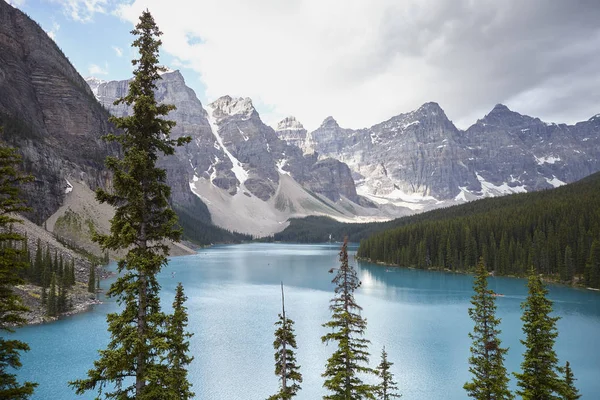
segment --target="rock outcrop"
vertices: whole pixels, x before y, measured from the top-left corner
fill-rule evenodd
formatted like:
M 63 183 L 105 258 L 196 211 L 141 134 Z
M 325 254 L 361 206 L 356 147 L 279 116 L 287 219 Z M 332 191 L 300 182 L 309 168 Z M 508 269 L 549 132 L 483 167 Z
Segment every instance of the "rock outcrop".
M 498 105 L 487 115 L 465 131 L 458 130 L 437 103 L 426 103 L 415 111 L 398 115 L 384 122 L 365 129 L 342 129 L 332 117 L 326 118 L 317 130 L 305 134 L 301 148 L 314 150 L 321 157 L 331 157 L 346 163 L 351 169 L 358 193 L 379 202 L 398 199 L 429 203 L 424 209 L 454 202 L 472 200 L 476 198 L 545 189 L 574 181 L 600 170 L 600 117 L 596 116 L 587 121 L 572 125 L 545 123 L 540 120 L 511 111 L 505 105 Z M 301 138 L 283 134 L 288 143 L 294 144 Z
M 479 120 L 462 134 L 460 142 L 470 153 L 468 158 L 464 161 L 482 184 L 481 190 L 485 193 L 491 190 L 501 193 L 521 191 L 531 191 L 550 188 L 575 181 L 600 170 L 600 119 L 593 116 L 590 120 L 572 125 L 549 123 L 509 110 L 506 106 L 498 104 L 483 118 Z
M 35 182 L 24 192 L 27 202 L 35 211 L 27 216 L 40 223 L 57 210 L 62 203 L 69 177 L 77 177 L 93 188 L 106 185 L 109 177 L 103 166 L 104 158 L 112 150 L 101 140 L 101 136 L 109 132 L 108 114 L 95 100 L 92 91 L 54 42 L 39 26 L 23 13 L 0 0 L 0 124 L 6 126 L 2 139 L 18 149 L 23 156 L 25 170 L 35 176 Z

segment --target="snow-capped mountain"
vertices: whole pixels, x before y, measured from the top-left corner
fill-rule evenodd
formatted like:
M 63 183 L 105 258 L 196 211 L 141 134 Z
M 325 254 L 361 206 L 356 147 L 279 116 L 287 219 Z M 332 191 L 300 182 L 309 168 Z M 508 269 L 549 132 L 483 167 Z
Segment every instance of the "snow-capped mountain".
M 365 129 L 347 129 L 340 127 L 333 117 L 327 117 L 318 129 L 309 133 L 295 117 L 284 118 L 274 129 L 264 124 L 249 98 L 222 97 L 204 107 L 177 70 L 163 74 L 157 85 L 157 100 L 178 107 L 168 116 L 177 122 L 172 136 L 189 135 L 194 140 L 184 148 L 177 150 L 176 157 L 160 161 L 167 170 L 174 203 L 189 209 L 198 198 L 205 202 L 215 225 L 261 236 L 284 229 L 289 218 L 310 215 L 327 215 L 346 221 L 386 219 L 484 197 L 550 188 L 582 178 L 600 169 L 600 116 L 572 126 L 551 124 L 512 111 L 499 104 L 487 115 L 465 131 L 458 130 L 437 103 L 430 102 L 411 112 L 395 116 L 386 121 Z M 103 82 L 89 78 L 90 87 L 99 101 L 114 115 L 129 115 L 132 110 L 125 105 L 113 106 L 114 100 L 127 94 L 128 81 Z
M 178 70 L 162 74 L 163 79 L 157 82 L 156 98 L 159 102 L 174 104 L 177 108 L 167 116 L 177 122 L 171 134 L 175 138 L 185 135 L 192 136 L 192 142 L 176 150 L 176 157 L 165 158 L 159 162 L 166 169 L 174 203 L 189 210 L 194 205 L 195 197 L 201 199 L 207 207 L 215 224 L 228 229 L 261 236 L 284 230 L 289 218 L 310 215 L 327 215 L 346 221 L 384 219 L 407 214 L 410 210 L 402 208 L 393 208 L 382 211 L 358 196 L 350 170 L 346 164 L 335 159 L 319 158 L 314 154 L 304 154 L 300 148 L 282 141 L 272 128 L 264 124 L 249 98 L 233 98 L 225 95 L 204 107 L 186 83 Z M 131 108 L 123 104 L 113 105 L 114 100 L 127 94 L 129 80 L 98 83 L 95 97 L 115 116 L 131 115 Z M 290 123 L 290 127 L 294 128 L 302 125 Z M 92 85 L 98 81 L 90 79 Z
M 595 172 L 600 169 L 600 122 L 593 117 L 589 120 L 572 125 L 549 123 L 510 110 L 505 106 L 500 104 L 495 106 L 491 112 L 477 122 L 463 133 L 460 142 L 470 153 L 465 163 L 481 183 L 481 193 L 494 195 L 551 188 L 580 179 Z
M 280 137 L 306 151 L 314 151 L 321 157 L 333 157 L 349 165 L 355 181 L 357 193 L 379 204 L 393 204 L 419 210 L 471 200 L 478 198 L 547 189 L 580 179 L 600 169 L 600 117 L 596 116 L 587 121 L 572 125 L 546 123 L 540 120 L 511 111 L 505 105 L 498 105 L 487 115 L 465 131 L 458 130 L 437 103 L 426 103 L 415 111 L 395 116 L 384 122 L 365 129 L 344 129 L 331 117 L 326 118 L 317 130 L 294 135 L 285 129 L 287 121 L 280 123 Z

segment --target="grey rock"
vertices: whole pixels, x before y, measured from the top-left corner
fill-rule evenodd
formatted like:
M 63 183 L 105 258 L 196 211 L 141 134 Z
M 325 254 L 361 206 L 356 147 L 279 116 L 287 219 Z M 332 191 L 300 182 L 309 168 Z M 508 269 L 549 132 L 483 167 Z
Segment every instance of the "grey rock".
M 459 186 L 474 187 L 478 182 L 462 162 L 466 155 L 465 151 L 457 142 L 460 133 L 447 118 L 437 103 L 426 103 L 416 111 L 396 116 L 384 122 L 367 129 L 354 130 L 341 128 L 332 117 L 326 118 L 319 128 L 309 135 L 315 149 L 320 155 L 336 158 L 348 164 L 352 170 L 357 184 L 363 186 L 367 193 L 385 197 L 397 189 L 408 194 L 418 193 L 424 196 L 433 196 L 437 198 L 452 198 L 459 193 Z
M 18 135 L 3 138 L 22 154 L 24 169 L 35 177 L 34 183 L 27 186 L 23 192 L 27 202 L 35 211 L 26 214 L 32 220 L 40 223 L 56 211 L 62 203 L 65 194 L 66 178 L 70 176 L 83 180 L 92 188 L 105 187 L 110 183 L 110 176 L 104 168 L 104 158 L 109 154 L 115 154 L 115 148 L 104 143 L 101 137 L 113 129 L 108 122 L 108 114 L 95 100 L 92 91 L 54 42 L 40 26 L 23 13 L 0 0 L 0 105 L 0 123 L 8 125 L 18 123 Z

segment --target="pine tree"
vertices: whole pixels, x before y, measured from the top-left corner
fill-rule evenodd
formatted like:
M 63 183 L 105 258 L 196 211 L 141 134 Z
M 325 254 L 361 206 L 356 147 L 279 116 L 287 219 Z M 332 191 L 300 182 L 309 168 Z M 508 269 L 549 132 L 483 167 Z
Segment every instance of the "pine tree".
M 42 286 L 41 291 L 41 302 L 42 306 L 47 306 L 47 291 L 46 287 Z
M 281 282 L 282 302 L 282 314 L 279 314 L 279 320 L 274 324 L 278 327 L 275 332 L 275 338 L 273 345 L 276 351 L 274 355 L 275 361 L 275 375 L 279 376 L 281 385 L 279 391 L 274 395 L 269 397 L 268 400 L 288 400 L 294 397 L 301 388 L 299 384 L 302 382 L 302 376 L 299 370 L 300 366 L 297 363 L 294 351 L 297 347 L 296 339 L 293 327 L 294 321 L 286 317 L 283 286 Z
M 508 350 L 500 346 L 501 342 L 498 336 L 501 332 L 498 328 L 501 320 L 495 317 L 496 307 L 493 291 L 488 289 L 488 274 L 482 258 L 478 261 L 473 287 L 475 292 L 470 303 L 474 306 L 469 308 L 468 312 L 475 325 L 473 331 L 469 336 L 472 341 L 471 352 L 469 359 L 469 371 L 473 376 L 472 380 L 464 384 L 464 388 L 467 392 L 468 396 L 478 400 L 497 400 L 514 398 L 508 388 L 509 378 L 504 363 L 504 358 Z
M 528 283 L 528 297 L 521 307 L 524 311 L 521 319 L 524 323 L 523 328 L 526 338 L 520 342 L 525 346 L 524 360 L 521 364 L 522 373 L 513 373 L 517 379 L 517 385 L 521 388 L 516 392 L 525 400 L 551 400 L 560 399 L 559 395 L 562 383 L 558 375 L 559 370 L 557 357 L 554 348 L 554 343 L 557 336 L 556 323 L 559 318 L 550 316 L 552 309 L 552 302 L 546 298 L 548 292 L 535 270 L 531 267 Z
M 376 372 L 380 380 L 379 384 L 375 389 L 375 394 L 377 395 L 379 400 L 389 400 L 395 398 L 399 398 L 403 396 L 397 393 L 398 389 L 397 384 L 394 380 L 394 375 L 389 371 L 393 363 L 389 362 L 387 358 L 387 352 L 385 351 L 385 347 L 383 347 L 381 355 L 381 360 L 380 364 L 376 367 Z
M 600 288 L 600 240 L 595 239 L 592 243 L 588 260 L 586 264 L 586 284 L 591 287 L 596 288 Z
M 95 267 L 92 263 L 89 268 L 88 285 L 88 289 L 87 289 L 89 293 L 96 293 L 95 284 L 96 286 Z
M 571 247 L 567 245 L 565 249 L 564 256 L 564 276 L 561 276 L 561 279 L 570 283 L 573 281 L 575 273 L 575 268 L 573 254 Z
M 564 370 L 564 376 L 563 387 L 561 393 L 561 400 L 578 400 L 581 396 L 577 388 L 575 387 L 574 382 L 576 380 L 573 375 L 573 373 L 570 367 L 570 364 L 567 360 Z
M 36 284 L 43 286 L 43 276 L 42 278 L 44 268 L 43 264 L 43 260 L 41 243 L 41 239 L 38 237 L 36 247 L 36 252 L 34 264 L 34 279 Z
M 21 314 L 28 310 L 22 303 L 21 298 L 11 289 L 22 282 L 18 272 L 25 266 L 19 259 L 23 251 L 8 244 L 23 241 L 24 237 L 14 232 L 10 228 L 12 224 L 22 222 L 13 214 L 27 210 L 19 196 L 18 184 L 31 180 L 31 177 L 23 176 L 14 167 L 19 164 L 20 159 L 15 150 L 7 147 L 0 143 L 0 331 L 13 332 L 13 327 L 23 325 L 25 321 Z M 15 374 L 11 374 L 10 371 L 21 367 L 20 352 L 29 351 L 29 346 L 24 342 L 17 340 L 7 340 L 0 335 L 0 399 L 28 399 L 32 394 L 37 384 L 30 382 L 18 383 Z
M 71 261 L 71 267 L 70 269 L 71 273 L 71 277 L 70 282 L 71 280 L 71 286 L 74 286 L 76 282 L 75 269 L 75 262 L 73 258 Z
M 50 287 L 48 295 L 47 306 L 47 314 L 52 317 L 58 316 L 58 301 L 56 287 L 56 276 L 53 272 L 51 279 Z
M 173 313 L 170 317 L 168 327 L 166 333 L 167 343 L 169 350 L 166 359 L 169 372 L 165 387 L 169 392 L 169 398 L 181 400 L 185 400 L 193 398 L 195 394 L 190 391 L 192 385 L 189 382 L 187 378 L 187 367 L 194 358 L 188 355 L 189 351 L 189 339 L 193 334 L 186 332 L 186 327 L 188 323 L 187 309 L 184 304 L 187 299 L 184 293 L 183 285 L 179 283 L 176 290 L 175 298 L 173 304 Z
M 181 231 L 176 228 L 177 216 L 169 207 L 170 188 L 166 183 L 166 170 L 155 167 L 159 154 L 174 155 L 175 147 L 190 142 L 189 136 L 174 140 L 168 135 L 175 122 L 161 118 L 175 108 L 171 105 L 158 105 L 154 95 L 155 85 L 165 67 L 158 66 L 158 53 L 161 42 L 158 38 L 161 34 L 149 11 L 144 11 L 132 34 L 137 36 L 132 45 L 139 50 L 140 58 L 132 61 L 135 67 L 134 78 L 130 81 L 128 94 L 114 103 L 133 107 L 133 116 L 110 119 L 124 133 L 107 135 L 106 140 L 121 144 L 123 158 L 107 157 L 106 165 L 113 173 L 113 193 L 98 189 L 97 199 L 116 208 L 109 235 L 96 234 L 94 238 L 105 251 L 128 251 L 118 264 L 119 277 L 106 294 L 116 299 L 123 310 L 119 313 L 111 313 L 107 317 L 111 339 L 106 349 L 100 352 L 100 357 L 88 373 L 88 377 L 71 383 L 78 395 L 96 388 L 100 393 L 108 382 L 117 383 L 105 397 L 123 399 L 159 399 L 165 396 L 164 382 L 168 380 L 168 371 L 161 362 L 166 354 L 164 328 L 168 321 L 167 316 L 161 310 L 157 274 L 167 262 L 168 248 L 166 241 L 180 240 Z
M 354 292 L 361 284 L 355 270 L 348 264 L 347 243 L 346 237 L 339 254 L 340 266 L 332 282 L 336 285 L 334 298 L 330 302 L 330 309 L 332 313 L 332 320 L 322 325 L 333 330 L 321 338 L 324 343 L 337 342 L 338 347 L 328 360 L 325 372 L 321 375 L 326 378 L 323 386 L 332 393 L 324 396 L 324 400 L 347 400 L 374 399 L 373 387 L 363 382 L 358 374 L 374 374 L 373 370 L 364 364 L 368 363 L 368 345 L 370 341 L 362 337 L 366 329 L 366 320 L 359 313 L 362 309 L 356 302 L 354 298 Z M 330 272 L 334 271 L 333 267 Z
M 59 280 L 58 301 L 57 299 L 59 313 L 65 312 L 69 309 L 69 305 L 67 300 L 68 286 L 68 279 L 67 275 L 63 275 Z

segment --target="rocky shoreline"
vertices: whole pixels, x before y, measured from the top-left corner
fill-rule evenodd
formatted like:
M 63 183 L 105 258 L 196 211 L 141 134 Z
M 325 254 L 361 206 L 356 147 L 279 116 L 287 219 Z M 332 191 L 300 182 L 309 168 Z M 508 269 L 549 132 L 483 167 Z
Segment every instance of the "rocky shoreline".
M 41 302 L 41 287 L 28 284 L 15 287 L 15 291 L 21 296 L 23 304 L 30 310 L 22 314 L 26 321 L 26 325 L 34 325 L 52 322 L 67 316 L 73 315 L 88 311 L 91 306 L 103 303 L 97 297 L 97 293 L 91 293 L 87 291 L 87 286 L 78 281 L 75 286 L 70 290 L 67 296 L 67 300 L 72 306 L 69 310 L 54 317 L 48 316 L 44 307 Z

